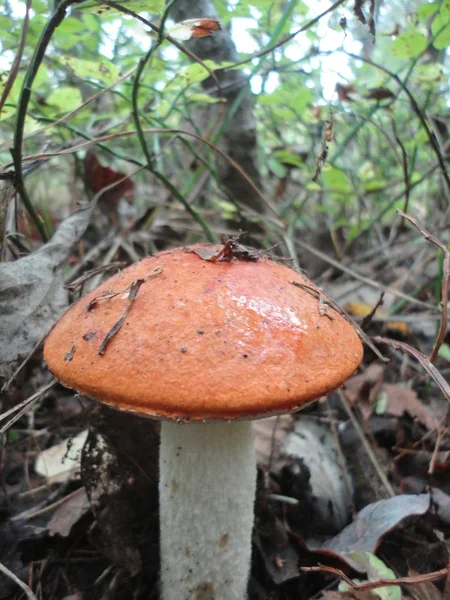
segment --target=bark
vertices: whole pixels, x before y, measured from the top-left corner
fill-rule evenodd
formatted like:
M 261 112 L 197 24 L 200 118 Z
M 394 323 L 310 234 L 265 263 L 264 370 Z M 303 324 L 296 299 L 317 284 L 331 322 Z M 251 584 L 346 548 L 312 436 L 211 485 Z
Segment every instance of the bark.
M 253 113 L 253 106 L 251 93 L 247 79 L 241 71 L 219 71 L 215 73 L 222 89 L 218 93 L 216 82 L 210 77 L 203 82 L 204 91 L 212 95 L 218 95 L 227 102 L 199 107 L 194 116 L 196 124 L 201 131 L 207 131 L 211 124 L 223 123 L 237 97 L 245 90 L 238 108 L 226 126 L 219 144 L 220 148 L 237 162 L 258 187 L 261 188 L 261 179 L 256 160 L 257 145 L 256 122 Z M 215 33 L 210 37 L 189 40 L 185 45 L 202 60 L 209 59 L 218 62 L 238 60 L 238 54 L 229 32 L 226 30 Z M 242 205 L 263 213 L 264 207 L 261 199 L 236 170 L 223 161 L 218 159 L 219 178 L 222 184 L 226 186 L 235 200 Z M 177 22 L 198 17 L 218 19 L 218 15 L 212 0 L 178 0 L 170 11 L 171 17 Z

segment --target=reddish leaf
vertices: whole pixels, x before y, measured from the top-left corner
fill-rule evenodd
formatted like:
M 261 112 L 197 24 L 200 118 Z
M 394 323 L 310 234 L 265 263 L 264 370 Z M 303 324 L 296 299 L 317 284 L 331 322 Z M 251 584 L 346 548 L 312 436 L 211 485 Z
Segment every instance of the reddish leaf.
M 355 87 L 352 84 L 346 85 L 338 83 L 336 85 L 336 91 L 338 95 L 339 100 L 341 101 L 345 101 L 349 102 L 353 101 L 353 99 L 350 95 L 351 93 L 355 93 L 356 91 Z
M 95 194 L 114 183 L 123 180 L 103 193 L 100 198 L 100 201 L 115 205 L 123 197 L 129 201 L 133 198 L 134 192 L 134 183 L 128 178 L 123 179 L 126 175 L 122 173 L 118 173 L 107 167 L 102 166 L 94 153 L 89 151 L 84 160 L 86 182 L 90 190 Z
M 185 20 L 176 24 L 167 31 L 169 35 L 179 41 L 186 41 L 192 38 L 196 38 L 210 36 L 215 31 L 221 30 L 221 25 L 217 20 L 206 18 L 201 18 L 197 19 L 191 19 Z
M 378 101 L 386 99 L 390 99 L 395 97 L 395 94 L 387 88 L 383 87 L 378 87 L 370 90 L 369 91 L 365 96 L 365 98 L 369 99 L 378 100 Z

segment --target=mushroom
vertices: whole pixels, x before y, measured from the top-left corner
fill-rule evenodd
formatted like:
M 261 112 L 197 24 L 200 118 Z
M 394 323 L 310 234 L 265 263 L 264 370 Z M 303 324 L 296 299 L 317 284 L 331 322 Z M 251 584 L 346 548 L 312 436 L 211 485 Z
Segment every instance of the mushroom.
M 256 470 L 251 420 L 274 414 L 290 412 L 340 386 L 356 369 L 362 358 L 362 345 L 352 326 L 331 307 L 311 282 L 290 268 L 259 256 L 255 251 L 233 252 L 233 247 L 197 246 L 166 251 L 145 259 L 119 273 L 70 307 L 50 333 L 43 352 L 48 366 L 64 385 L 121 410 L 135 412 L 161 420 L 160 483 L 161 580 L 163 600 L 244 600 L 250 568 Z

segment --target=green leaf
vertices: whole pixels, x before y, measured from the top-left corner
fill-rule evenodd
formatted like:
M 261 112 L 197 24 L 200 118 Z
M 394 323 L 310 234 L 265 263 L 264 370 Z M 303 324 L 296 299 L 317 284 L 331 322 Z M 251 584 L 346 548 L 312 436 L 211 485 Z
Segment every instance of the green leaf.
M 194 83 L 200 82 L 210 76 L 210 72 L 202 65 L 205 65 L 212 71 L 234 64 L 229 62 L 217 63 L 211 60 L 205 60 L 202 64 L 194 63 L 183 69 L 177 74 L 177 78 L 181 78 L 187 86 Z
M 352 191 L 351 183 L 349 178 L 345 172 L 337 168 L 333 167 L 323 168 L 323 172 L 322 176 L 325 184 L 331 191 L 340 192 L 348 192 Z
M 440 7 L 440 11 L 442 15 L 445 15 L 449 17 L 450 19 L 450 0 L 443 0 L 443 1 Z
M 369 581 L 377 581 L 381 579 L 396 579 L 394 572 L 385 565 L 381 560 L 371 553 L 367 552 L 348 552 L 344 556 L 359 564 L 367 574 Z M 377 597 L 381 600 L 401 600 L 402 596 L 400 586 L 387 586 L 374 589 L 370 591 L 371 595 Z M 339 591 L 350 591 L 351 587 L 345 582 L 339 584 Z M 362 581 L 353 579 L 354 583 L 363 583 Z
M 64 20 L 56 30 L 53 39 L 57 47 L 65 50 L 69 50 L 76 44 L 81 41 L 86 34 L 86 28 L 83 22 L 77 19 L 69 18 Z
M 165 6 L 165 0 L 122 0 L 120 3 L 124 8 L 137 13 L 144 11 L 154 14 L 159 15 L 163 13 Z M 107 16 L 111 15 L 116 17 L 124 14 L 122 12 L 110 6 L 98 4 L 97 2 L 89 0 L 77 6 L 77 9 L 89 13 L 94 13 L 100 16 Z
M 204 93 L 194 93 L 188 96 L 188 101 L 190 102 L 194 102 L 198 104 L 212 104 L 220 102 L 225 101 L 224 99 L 211 96 L 211 95 Z
M 438 355 L 446 360 L 450 362 L 450 345 L 446 343 L 443 343 L 439 350 Z
M 416 66 L 413 72 L 413 76 L 416 81 L 423 83 L 430 83 L 439 81 L 441 77 L 442 69 L 442 65 L 437 63 L 431 63 L 429 64 L 424 64 Z
M 119 68 L 110 61 L 103 57 L 101 57 L 99 62 L 75 58 L 76 57 L 66 57 L 65 62 L 74 72 L 79 77 L 82 79 L 91 79 L 101 81 L 107 85 L 110 85 L 117 80 L 120 75 Z
M 373 180 L 363 184 L 363 189 L 368 192 L 374 192 L 384 188 L 386 186 L 386 182 L 382 180 Z
M 66 113 L 71 111 L 78 107 L 82 102 L 82 96 L 80 91 L 78 88 L 66 86 L 62 86 L 46 98 L 46 105 L 56 109 L 56 114 Z
M 427 3 L 418 8 L 416 12 L 417 15 L 420 20 L 425 20 L 429 18 L 436 13 L 439 8 L 439 4 L 435 2 L 431 2 L 433 3 Z
M 310 181 L 310 182 L 305 185 L 307 186 L 305 186 L 308 191 L 314 191 L 314 192 L 318 191 L 322 191 L 322 188 L 318 183 Z
M 433 42 L 433 46 L 438 50 L 442 50 L 446 48 L 450 45 L 450 15 L 446 15 L 442 12 L 433 19 L 431 26 L 431 30 L 433 35 L 437 36 Z
M 0 121 L 6 120 L 16 114 L 16 106 L 5 103 L 0 112 Z
M 424 35 L 417 31 L 409 31 L 402 35 L 401 35 L 391 43 L 391 54 L 397 58 L 414 58 L 423 53 L 427 46 L 427 40 Z
M 42 15 L 48 14 L 49 10 L 50 7 L 48 3 L 44 2 L 41 0 L 33 0 L 32 7 L 36 14 L 44 14 Z
M 267 164 L 271 172 L 277 177 L 281 179 L 282 178 L 286 175 L 287 170 L 274 156 L 270 156 L 267 161 Z
M 295 86 L 279 88 L 270 94 L 260 94 L 258 97 L 259 104 L 265 106 L 276 106 L 274 107 L 286 106 L 290 107 L 301 115 L 313 101 L 314 97 L 313 93 L 310 89 L 303 85 L 299 86 Z
M 303 167 L 304 163 L 299 157 L 299 156 L 294 153 L 287 150 L 278 150 L 274 152 L 274 155 L 281 163 L 298 167 Z

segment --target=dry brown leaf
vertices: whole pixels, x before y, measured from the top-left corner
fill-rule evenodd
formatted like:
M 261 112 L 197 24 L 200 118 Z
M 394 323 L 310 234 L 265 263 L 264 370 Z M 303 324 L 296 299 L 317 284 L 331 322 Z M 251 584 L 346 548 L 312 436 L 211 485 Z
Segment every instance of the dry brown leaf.
M 253 422 L 253 432 L 255 440 L 255 445 L 257 464 L 264 469 L 268 469 L 270 462 L 273 470 L 278 470 L 280 458 L 280 445 L 288 433 L 292 431 L 294 427 L 294 421 L 293 416 L 289 414 L 285 414 L 278 417 L 271 417 L 258 420 Z M 285 457 L 282 458 L 283 464 L 287 463 Z
M 90 509 L 90 504 L 84 487 L 81 487 L 68 497 L 67 500 L 58 507 L 48 525 L 49 534 L 52 535 L 58 534 L 64 537 L 68 536 L 73 525 L 75 525 Z

